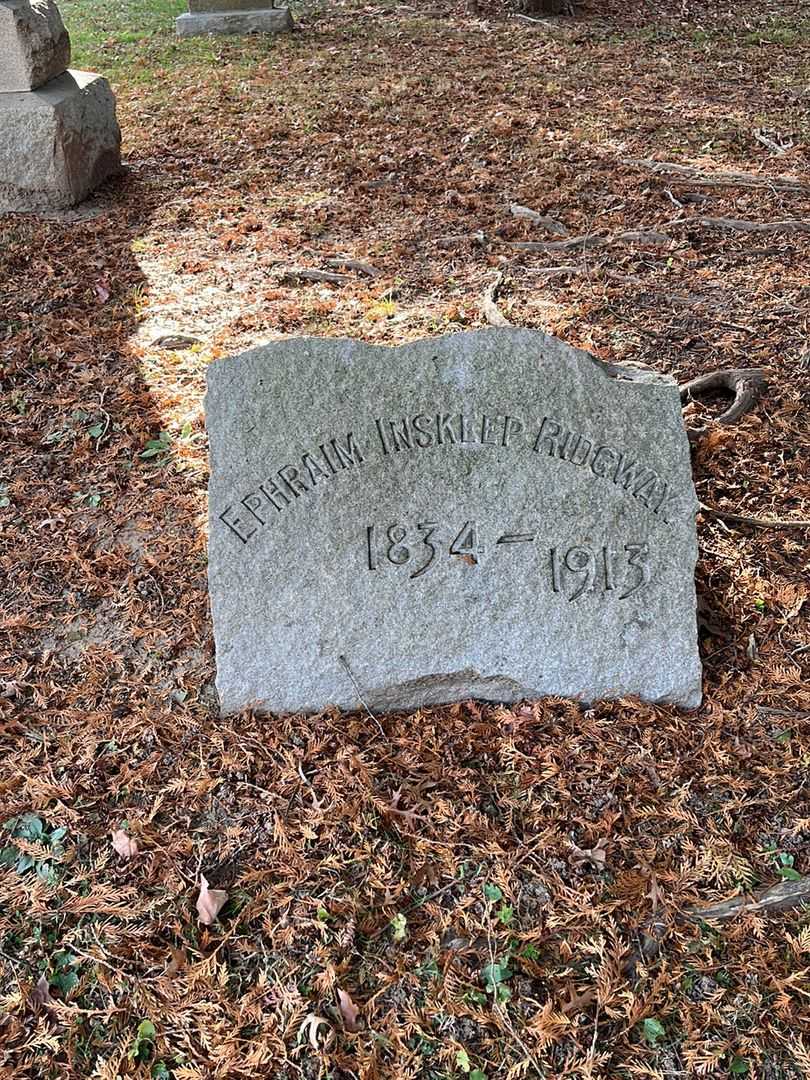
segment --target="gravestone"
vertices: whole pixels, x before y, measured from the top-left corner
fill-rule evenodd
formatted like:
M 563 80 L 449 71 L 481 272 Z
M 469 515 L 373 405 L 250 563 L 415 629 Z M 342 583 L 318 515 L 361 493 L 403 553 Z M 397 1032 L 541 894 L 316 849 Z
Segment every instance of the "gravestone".
M 70 40 L 54 0 L 4 0 L 0 5 L 0 55 L 3 61 L 0 67 L 0 92 L 23 92 L 35 89 L 65 72 L 70 60 Z
M 211 449 L 209 579 L 217 662 L 217 684 L 222 710 L 312 711 L 333 702 L 342 708 L 403 709 L 470 697 L 506 702 L 552 694 L 588 701 L 626 696 L 696 708 L 701 699 L 694 578 L 697 505 L 677 385 L 669 378 L 638 367 L 613 367 L 540 332 L 491 328 L 388 349 L 345 340 L 302 339 L 277 342 L 210 365 L 205 409 Z
M 188 0 L 189 11 L 178 17 L 175 24 L 177 35 L 183 37 L 211 34 L 224 34 L 245 35 L 253 33 L 277 33 L 291 30 L 294 24 L 289 9 L 285 7 L 276 7 L 261 0 Z
M 69 38 L 54 0 L 0 0 L 0 211 L 24 211 L 66 208 L 82 201 L 97 185 L 120 169 L 120 132 L 115 116 L 115 101 L 107 80 L 96 74 L 67 69 L 70 58 Z

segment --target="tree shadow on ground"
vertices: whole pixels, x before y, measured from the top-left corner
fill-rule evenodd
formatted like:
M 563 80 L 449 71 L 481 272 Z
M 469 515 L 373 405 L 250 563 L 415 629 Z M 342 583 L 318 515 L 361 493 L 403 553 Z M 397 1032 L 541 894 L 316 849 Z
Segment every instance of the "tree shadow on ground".
M 176 712 L 210 708 L 197 699 L 211 679 L 205 572 L 204 493 L 198 472 L 183 460 L 183 452 L 201 441 L 200 432 L 187 425 L 184 441 L 168 432 L 164 407 L 149 385 L 149 362 L 132 342 L 148 301 L 149 285 L 135 254 L 161 193 L 147 178 L 131 172 L 111 184 L 87 206 L 49 220 L 12 214 L 1 220 L 0 269 L 4 283 L 0 309 L 0 416 L 4 449 L 0 495 L 3 501 L 2 565 L 7 577 L 0 614 L 4 642 L 0 694 L 20 724 L 82 733 L 84 773 L 79 785 L 97 789 L 118 773 L 123 761 L 103 754 L 104 745 L 127 746 L 128 733 L 163 726 L 170 745 L 178 735 Z

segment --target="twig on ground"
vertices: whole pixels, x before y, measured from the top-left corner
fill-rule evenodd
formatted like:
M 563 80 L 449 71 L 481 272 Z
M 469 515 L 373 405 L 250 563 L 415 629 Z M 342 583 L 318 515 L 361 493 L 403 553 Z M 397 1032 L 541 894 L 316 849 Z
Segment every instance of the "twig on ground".
M 446 235 L 437 237 L 435 242 L 440 248 L 447 249 L 463 246 L 468 243 L 472 243 L 476 246 L 483 247 L 487 241 L 486 235 L 483 231 L 479 230 L 472 233 L 457 235 Z
M 341 653 L 339 659 L 342 665 L 345 669 L 352 683 L 359 700 L 372 720 L 374 722 L 383 738 L 387 738 L 386 734 L 381 724 L 366 702 L 363 696 L 358 683 L 349 665 L 347 658 Z
M 517 250 L 544 252 L 586 250 L 604 246 L 614 243 L 626 243 L 650 246 L 665 246 L 672 243 L 672 239 L 668 235 L 652 230 L 631 230 L 615 234 L 588 234 L 557 241 L 510 241 L 507 245 Z
M 498 308 L 496 302 L 497 294 L 504 281 L 504 273 L 498 272 L 495 279 L 487 288 L 484 292 L 482 297 L 481 306 L 482 313 L 487 322 L 491 325 L 496 326 L 508 326 L 512 325 L 505 317 Z
M 516 250 L 543 252 L 557 251 L 584 250 L 601 246 L 606 243 L 608 238 L 595 234 L 591 234 L 558 241 L 508 241 L 508 246 Z
M 615 235 L 608 238 L 609 242 L 616 242 L 635 243 L 650 246 L 665 246 L 672 243 L 672 239 L 667 235 L 654 230 L 630 230 Z
M 535 18 L 524 14 L 515 12 L 516 13 L 512 13 L 512 17 L 529 23 L 543 26 L 550 29 L 555 27 L 557 25 L 548 19 Z
M 318 799 L 313 785 L 304 772 L 301 762 L 299 760 L 297 768 L 298 773 L 305 785 L 308 786 L 311 792 L 313 803 L 316 809 L 322 809 L 323 805 L 322 801 Z
M 557 276 L 568 276 L 586 273 L 587 271 L 586 267 L 574 265 L 562 265 L 558 266 L 541 268 L 533 268 L 521 267 L 525 274 L 535 276 L 540 276 L 549 278 Z
M 810 528 L 810 519 L 771 519 L 752 517 L 720 509 L 700 502 L 699 506 L 702 511 L 710 516 L 726 521 L 766 528 Z

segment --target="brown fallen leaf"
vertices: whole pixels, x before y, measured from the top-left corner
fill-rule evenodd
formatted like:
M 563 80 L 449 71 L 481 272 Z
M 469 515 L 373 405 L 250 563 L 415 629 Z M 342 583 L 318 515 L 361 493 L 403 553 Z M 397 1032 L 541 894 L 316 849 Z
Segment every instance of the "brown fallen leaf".
M 331 1032 L 331 1028 L 328 1020 L 322 1016 L 310 1012 L 305 1019 L 300 1028 L 300 1035 L 306 1035 L 310 1044 L 314 1050 L 318 1050 L 322 1048 L 318 1038 L 318 1034 L 320 1027 L 326 1027 L 326 1034 L 324 1040 L 324 1045 L 328 1042 Z
M 29 1003 L 35 1011 L 53 1006 L 55 1003 L 50 994 L 50 989 L 47 976 L 44 972 L 40 977 L 35 987 L 30 996 Z
M 112 845 L 115 851 L 121 856 L 126 859 L 133 858 L 138 852 L 138 845 L 135 839 L 131 837 L 123 830 L 119 829 L 114 831 L 112 835 Z
M 200 891 L 196 905 L 200 920 L 205 925 L 211 925 L 217 918 L 220 911 L 228 901 L 228 894 L 225 890 L 211 889 L 207 880 L 202 873 L 200 879 Z
M 567 983 L 567 996 L 568 1000 L 563 1002 L 562 1007 L 562 1011 L 565 1016 L 575 1015 L 585 1011 L 595 998 L 595 993 L 592 989 L 587 988 L 580 994 L 576 989 L 572 982 Z
M 171 955 L 171 959 L 168 964 L 164 973 L 166 977 L 172 978 L 187 966 L 187 955 L 184 949 L 175 947 L 170 947 Z
M 337 992 L 340 1010 L 346 1032 L 355 1033 L 360 1030 L 360 1026 L 358 1022 L 360 1015 L 360 1009 L 356 1006 L 351 997 L 347 992 L 337 987 Z
M 593 849 L 581 849 L 575 844 L 571 843 L 572 851 L 572 861 L 579 865 L 584 865 L 591 864 L 595 869 L 600 870 L 604 869 L 606 864 L 606 853 L 605 849 L 607 842 L 607 838 L 600 838 Z
M 427 821 L 428 819 L 412 810 L 406 810 L 400 809 L 399 805 L 402 795 L 402 788 L 398 788 L 393 792 L 391 802 L 385 809 L 390 813 L 396 815 L 406 821 L 413 826 L 419 821 Z

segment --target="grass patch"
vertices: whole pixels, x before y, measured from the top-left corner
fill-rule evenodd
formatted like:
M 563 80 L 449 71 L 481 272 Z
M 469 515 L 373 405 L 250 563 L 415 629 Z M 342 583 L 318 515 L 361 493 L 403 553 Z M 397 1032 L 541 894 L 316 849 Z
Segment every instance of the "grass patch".
M 116 82 L 136 86 L 165 83 L 169 77 L 183 73 L 197 78 L 202 68 L 234 67 L 237 76 L 272 54 L 279 39 L 271 34 L 238 39 L 209 36 L 180 39 L 175 34 L 175 19 L 188 9 L 185 0 L 121 0 L 115 3 L 101 5 L 96 0 L 64 0 L 60 8 L 71 37 L 73 67 L 101 72 Z M 167 84 L 165 88 L 167 96 L 173 88 Z

